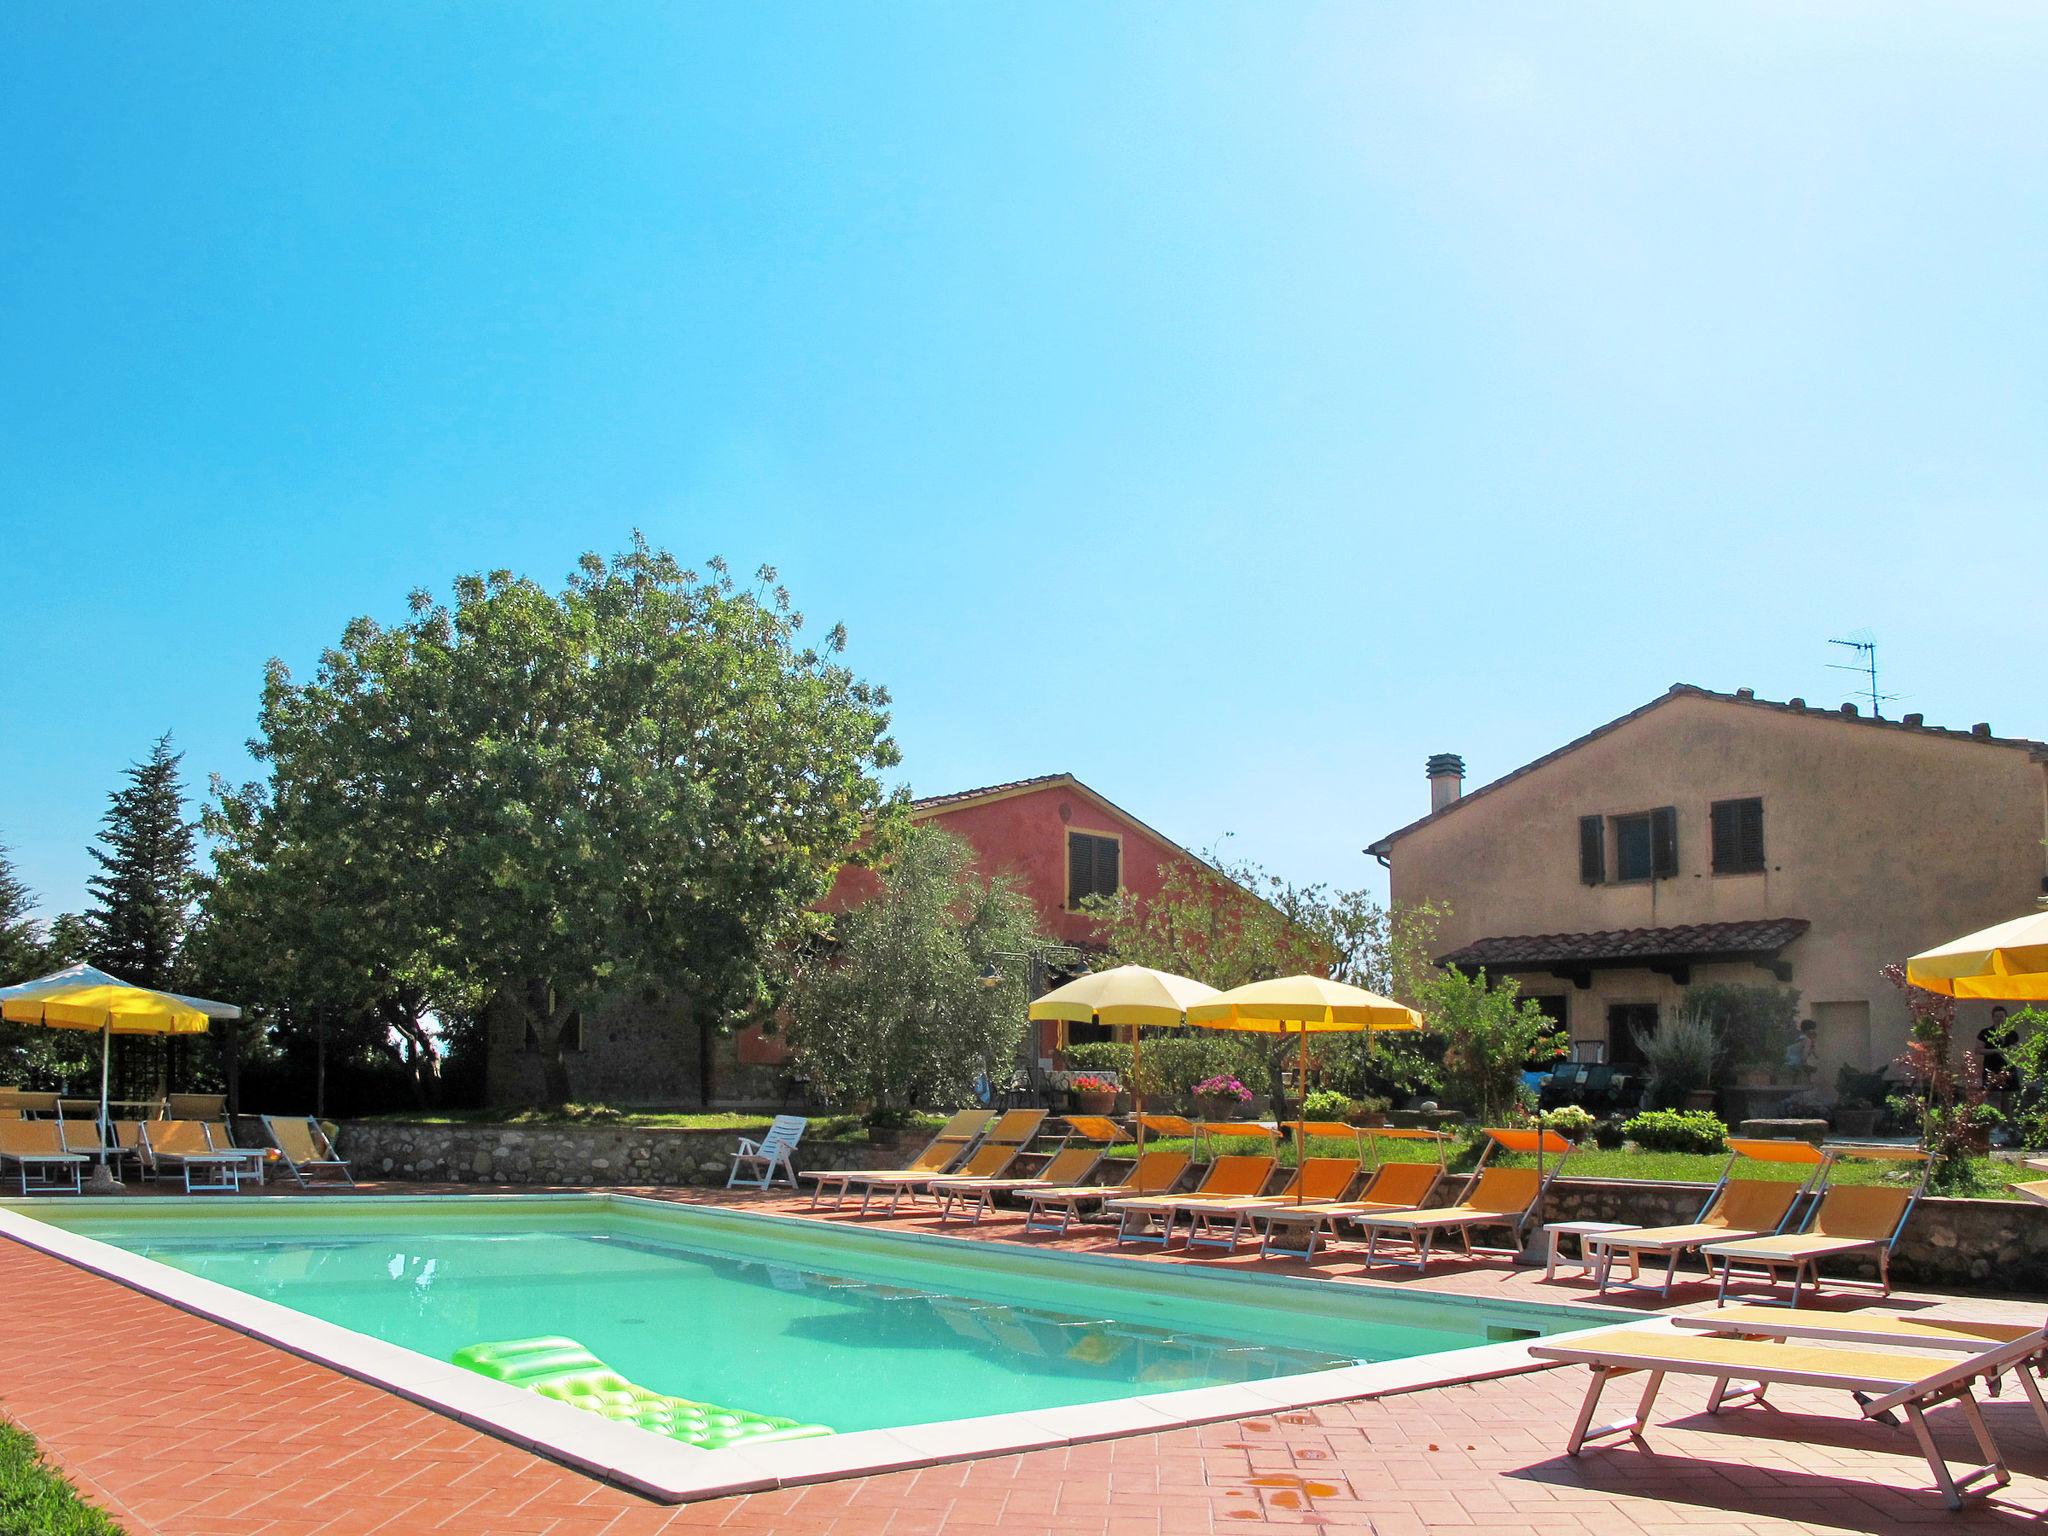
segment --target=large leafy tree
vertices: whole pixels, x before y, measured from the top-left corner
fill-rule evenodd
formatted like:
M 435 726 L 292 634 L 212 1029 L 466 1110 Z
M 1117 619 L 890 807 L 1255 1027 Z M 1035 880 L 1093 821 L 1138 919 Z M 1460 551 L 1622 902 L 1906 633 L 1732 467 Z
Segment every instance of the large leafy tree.
M 172 752 L 168 733 L 156 741 L 148 757 L 125 771 L 126 784 L 110 794 L 99 845 L 89 850 L 100 870 L 87 882 L 93 901 L 86 915 L 91 934 L 91 962 L 137 985 L 164 988 L 180 982 L 180 953 L 192 915 L 197 878 L 193 860 L 196 823 L 187 818 L 179 767 L 183 755 Z
M 719 561 L 702 576 L 640 540 L 610 562 L 590 554 L 560 592 L 504 572 L 461 578 L 448 605 L 416 592 L 408 622 L 389 628 L 358 619 L 303 685 L 272 663 L 254 752 L 271 766 L 271 779 L 220 798 L 222 914 L 254 937 L 234 945 L 255 964 L 281 966 L 279 984 L 307 1007 L 398 1016 L 486 995 L 523 1017 L 547 1054 L 549 1097 L 565 1099 L 572 1088 L 563 1052 L 574 1016 L 626 990 L 657 988 L 686 998 L 699 1030 L 716 1031 L 767 1002 L 771 960 L 810 923 L 809 908 L 886 801 L 875 772 L 897 762 L 883 692 L 840 663 L 843 630 L 814 647 L 771 569 L 743 589 Z
M 1363 891 L 1294 884 L 1249 861 L 1189 861 L 1167 866 L 1157 895 L 1143 899 L 1128 889 L 1092 904 L 1110 963 L 1143 965 L 1192 976 L 1224 990 L 1258 979 L 1302 973 L 1321 974 L 1416 1004 L 1432 971 L 1427 951 L 1443 911 L 1432 905 L 1383 907 Z M 1427 1082 L 1433 1069 L 1416 1042 L 1405 1036 L 1371 1043 L 1345 1036 L 1323 1036 L 1312 1047 L 1326 1079 L 1357 1088 L 1399 1089 Z M 1283 1075 L 1297 1053 L 1292 1036 L 1232 1035 L 1240 1070 L 1264 1077 L 1277 1111 L 1285 1113 Z
M 973 851 L 966 843 L 933 827 L 913 827 L 901 834 L 880 870 L 879 894 L 833 918 L 829 936 L 802 952 L 789 995 L 788 1030 L 796 1056 L 818 1084 L 840 1101 L 885 1110 L 920 1102 L 959 1102 L 980 1075 L 1004 1075 L 1013 1063 L 1023 1035 L 1022 1011 L 1016 991 L 986 979 L 1040 946 L 1032 904 L 1008 877 L 982 878 L 972 868 Z

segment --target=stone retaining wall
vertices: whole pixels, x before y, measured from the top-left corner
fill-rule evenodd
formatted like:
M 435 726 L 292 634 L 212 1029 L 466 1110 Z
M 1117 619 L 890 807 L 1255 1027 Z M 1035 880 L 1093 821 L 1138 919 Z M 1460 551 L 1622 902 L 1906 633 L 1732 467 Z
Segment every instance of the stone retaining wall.
M 1892 1261 L 1892 1276 L 1895 1284 L 1972 1291 L 2048 1293 L 2048 1207 L 2031 1202 L 1976 1199 L 1926 1198 L 1917 1205 Z M 1706 1185 L 1568 1178 L 1557 1181 L 1546 1207 L 1547 1219 L 1615 1221 L 1644 1226 L 1680 1224 L 1695 1220 L 1708 1191 Z M 1874 1278 L 1877 1266 L 1865 1261 L 1842 1271 Z
M 338 1128 L 338 1147 L 360 1177 L 404 1181 L 577 1186 L 634 1185 L 723 1186 L 738 1137 L 737 1132 L 569 1125 L 444 1125 L 349 1121 Z M 913 1134 L 869 1142 L 802 1142 L 793 1161 L 799 1170 L 899 1166 L 925 1144 L 926 1135 Z

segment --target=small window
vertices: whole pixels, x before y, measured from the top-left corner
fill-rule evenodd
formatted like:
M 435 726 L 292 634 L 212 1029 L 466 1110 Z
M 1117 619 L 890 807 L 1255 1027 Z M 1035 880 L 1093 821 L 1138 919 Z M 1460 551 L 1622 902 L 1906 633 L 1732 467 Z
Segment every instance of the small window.
M 1751 874 L 1765 871 L 1762 799 L 1753 797 L 1715 802 L 1711 805 L 1712 867 L 1715 874 Z
M 1114 897 L 1120 888 L 1120 841 L 1113 837 L 1071 831 L 1068 835 L 1068 881 L 1067 908 L 1077 911 L 1089 896 Z
M 1614 817 L 1615 877 L 1617 882 L 1646 881 L 1673 877 L 1678 871 L 1677 836 L 1675 807 L 1663 807 L 1650 811 Z
M 1580 817 L 1580 879 L 1587 885 L 1603 884 L 1605 877 L 1605 859 L 1604 818 L 1597 815 Z

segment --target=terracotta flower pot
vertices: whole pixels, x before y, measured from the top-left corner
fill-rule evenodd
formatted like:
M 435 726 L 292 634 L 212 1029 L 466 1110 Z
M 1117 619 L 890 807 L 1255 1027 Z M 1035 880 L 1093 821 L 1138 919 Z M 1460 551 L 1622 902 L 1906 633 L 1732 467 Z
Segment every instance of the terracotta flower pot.
M 1108 1115 L 1114 1110 L 1117 1098 L 1116 1093 L 1092 1092 L 1075 1095 L 1082 1113 L 1092 1115 Z
M 1197 1096 L 1197 1109 L 1203 1119 L 1215 1121 L 1230 1121 L 1243 1114 L 1243 1104 L 1231 1096 Z

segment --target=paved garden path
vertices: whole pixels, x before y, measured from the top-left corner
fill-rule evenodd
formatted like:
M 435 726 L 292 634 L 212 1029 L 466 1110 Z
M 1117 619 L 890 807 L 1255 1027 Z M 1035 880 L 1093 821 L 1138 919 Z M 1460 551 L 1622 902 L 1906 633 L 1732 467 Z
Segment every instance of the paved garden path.
M 1573 1462 L 1559 1448 L 1586 1378 L 1571 1368 L 1325 1408 L 671 1508 L 652 1504 L 333 1372 L 12 1243 L 0 1244 L 0 1410 L 33 1433 L 60 1467 L 136 1536 L 337 1536 L 458 1531 L 473 1536 L 629 1536 L 644 1532 L 715 1530 L 753 1536 L 1202 1536 L 1263 1524 L 1312 1528 L 1329 1536 L 1527 1529 L 1548 1536 L 1662 1536 L 1666 1533 L 2036 1531 L 2048 1513 L 2048 1448 L 2024 1407 L 2002 1399 L 1988 1413 L 2017 1474 L 2013 1486 L 1958 1517 L 1943 1512 L 1904 1433 L 1846 1418 L 1841 1397 L 1786 1391 L 1778 1408 L 1706 1418 L 1702 1384 L 1668 1385 L 1650 1451 L 1602 1451 Z M 1429 1282 L 1442 1288 L 1554 1299 L 1573 1291 L 1476 1265 Z M 1967 1446 L 1945 1426 L 1944 1442 L 1962 1457 Z M 928 1217 L 885 1224 L 931 1231 Z M 1083 1234 L 1072 1246 L 1102 1247 L 1099 1235 Z M 1017 1235 L 1008 1221 L 984 1235 Z

